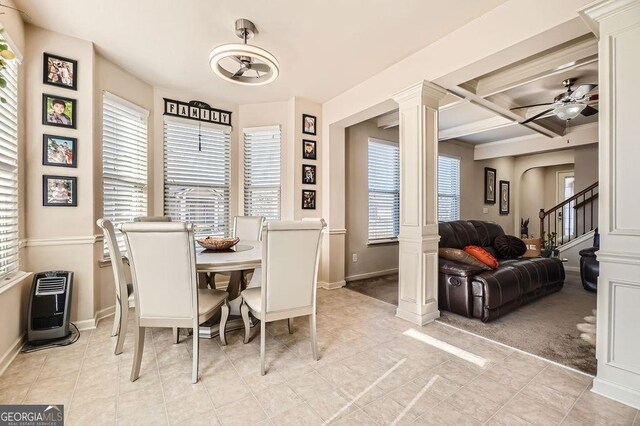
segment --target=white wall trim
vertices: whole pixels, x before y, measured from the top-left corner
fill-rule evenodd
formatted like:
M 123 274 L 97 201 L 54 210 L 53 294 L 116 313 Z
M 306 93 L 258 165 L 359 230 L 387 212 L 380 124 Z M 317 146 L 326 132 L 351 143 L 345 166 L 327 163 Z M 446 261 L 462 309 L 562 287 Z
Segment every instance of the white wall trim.
M 329 229 L 329 235 L 342 235 L 346 234 L 347 230 L 345 229 Z
M 91 319 L 80 321 L 72 321 L 80 331 L 94 329 L 98 326 L 99 321 L 112 315 L 114 315 L 115 311 L 115 305 L 111 305 L 113 306 L 108 307 L 96 312 L 93 318 Z
M 558 247 L 560 251 L 561 252 L 562 252 L 582 243 L 586 240 L 594 238 L 593 237 L 594 232 L 595 234 L 595 230 L 592 230 L 562 245 Z
M 594 380 L 591 391 L 595 393 L 638 409 L 640 409 L 640 392 L 626 387 L 621 386 L 609 381 L 596 377 Z
M 628 252 L 606 251 L 600 250 L 596 252 L 597 260 L 601 262 L 608 262 L 621 264 L 640 265 L 640 253 Z
M 398 273 L 398 268 L 388 269 L 384 270 L 361 274 L 357 274 L 345 277 L 345 281 L 347 282 L 364 279 L 387 275 L 395 273 Z
M 21 247 L 52 246 L 69 245 L 91 245 L 97 242 L 102 241 L 103 235 L 92 235 L 90 236 L 64 237 L 64 238 L 36 239 L 25 239 L 20 241 Z
M 14 342 L 5 353 L 1 355 L 0 362 L 0 375 L 2 375 L 11 363 L 16 357 L 26 342 L 26 333 L 22 333 Z
M 8 291 L 15 286 L 21 283 L 34 274 L 32 272 L 18 271 L 12 276 L 8 277 L 9 281 L 3 284 L 0 288 L 0 295 Z
M 317 283 L 317 287 L 322 288 L 329 290 L 337 289 L 345 286 L 346 284 L 347 283 L 344 280 L 340 281 L 328 283 L 323 281 L 318 281 Z

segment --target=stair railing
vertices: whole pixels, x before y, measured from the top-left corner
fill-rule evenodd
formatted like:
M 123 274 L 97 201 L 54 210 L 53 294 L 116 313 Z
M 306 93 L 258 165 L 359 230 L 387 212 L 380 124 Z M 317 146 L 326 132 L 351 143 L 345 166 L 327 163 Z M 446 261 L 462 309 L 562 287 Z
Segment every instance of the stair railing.
M 597 215 L 598 182 L 595 183 L 548 210 L 540 209 L 539 215 L 540 223 L 540 236 L 544 241 L 547 233 L 556 232 L 557 245 L 561 245 L 581 236 L 594 229 L 597 225 L 597 220 L 593 214 Z M 565 214 L 573 210 L 573 214 Z M 565 233 L 566 230 L 570 231 Z

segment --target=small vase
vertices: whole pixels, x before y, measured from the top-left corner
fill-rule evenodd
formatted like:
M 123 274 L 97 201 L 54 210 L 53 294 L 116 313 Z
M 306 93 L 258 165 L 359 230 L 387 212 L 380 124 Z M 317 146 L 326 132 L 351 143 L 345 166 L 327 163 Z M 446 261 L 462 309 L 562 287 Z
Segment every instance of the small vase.
M 528 232 L 528 227 L 522 227 L 521 230 L 521 237 L 523 238 L 527 238 L 529 233 Z

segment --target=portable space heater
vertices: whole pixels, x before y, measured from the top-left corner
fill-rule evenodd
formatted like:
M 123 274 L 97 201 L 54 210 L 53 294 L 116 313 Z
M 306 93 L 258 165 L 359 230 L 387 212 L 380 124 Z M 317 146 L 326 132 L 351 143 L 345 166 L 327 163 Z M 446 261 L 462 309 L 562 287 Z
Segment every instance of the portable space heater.
M 70 335 L 69 327 L 70 307 L 72 291 L 73 272 L 63 271 L 49 271 L 39 273 L 34 276 L 28 313 L 28 326 L 27 339 L 30 344 L 44 343 L 49 340 L 64 338 Z

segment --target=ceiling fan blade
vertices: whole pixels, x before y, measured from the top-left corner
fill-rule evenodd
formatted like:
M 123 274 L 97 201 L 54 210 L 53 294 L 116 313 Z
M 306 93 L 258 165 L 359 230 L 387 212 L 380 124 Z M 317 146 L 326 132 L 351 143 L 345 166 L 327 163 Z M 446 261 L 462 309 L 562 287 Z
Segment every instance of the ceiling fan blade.
M 231 77 L 234 78 L 241 77 L 247 69 L 247 68 L 242 67 Z
M 242 65 L 244 64 L 242 60 L 241 61 L 240 57 L 236 56 L 230 56 L 231 60 L 232 59 L 239 64 Z
M 582 110 L 581 114 L 584 116 L 590 116 L 595 114 L 598 113 L 598 110 L 588 105 Z
M 597 84 L 583 84 L 576 88 L 569 96 L 570 99 L 575 100 L 579 100 L 583 98 L 592 90 L 596 87 L 597 87 Z
M 271 69 L 268 65 L 259 63 L 252 63 L 249 68 L 255 71 L 262 72 L 266 73 L 270 71 Z
M 554 110 L 553 109 L 553 108 L 549 109 L 548 109 L 534 116 L 529 118 L 519 124 L 525 124 L 530 122 Z
M 544 106 L 551 105 L 554 103 L 552 102 L 550 103 L 545 103 L 535 104 L 523 106 L 512 108 L 510 108 L 511 111 L 521 109 L 535 107 L 540 106 Z

